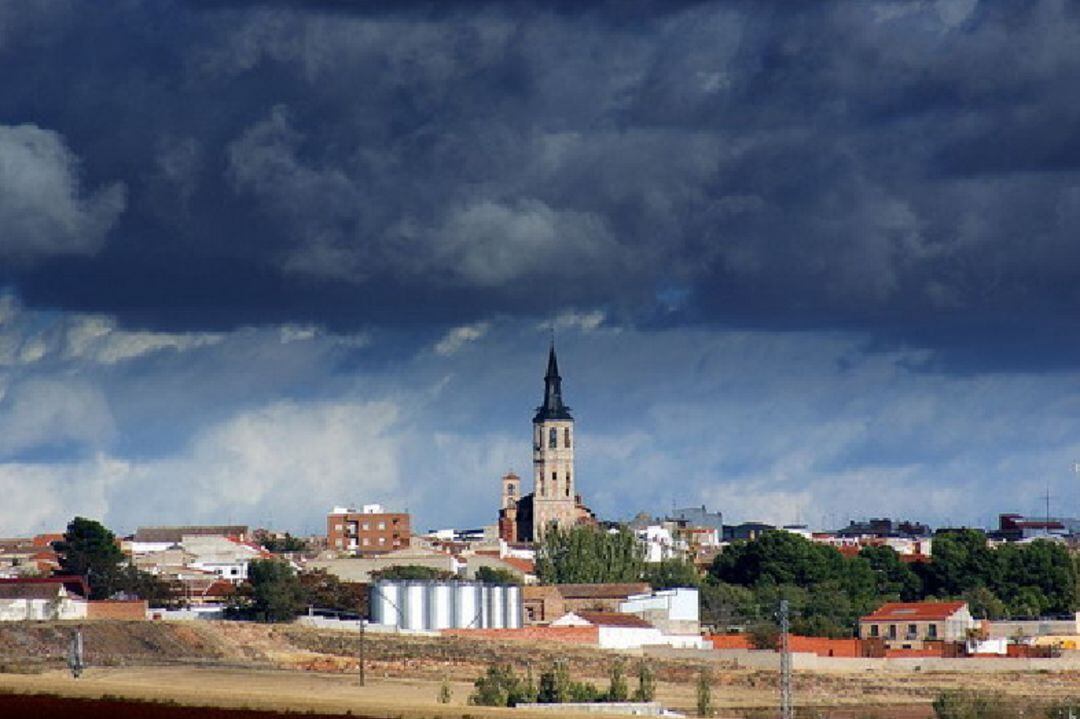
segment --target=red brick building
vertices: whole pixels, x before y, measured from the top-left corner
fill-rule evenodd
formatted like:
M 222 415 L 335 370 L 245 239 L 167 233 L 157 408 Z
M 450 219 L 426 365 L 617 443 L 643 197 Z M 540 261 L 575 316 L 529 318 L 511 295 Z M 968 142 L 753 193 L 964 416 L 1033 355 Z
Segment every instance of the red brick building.
M 380 504 L 363 505 L 360 511 L 345 507 L 336 507 L 327 517 L 327 533 L 328 547 L 332 550 L 361 554 L 372 554 L 389 552 L 410 547 L 411 534 L 410 517 L 408 513 L 386 512 Z

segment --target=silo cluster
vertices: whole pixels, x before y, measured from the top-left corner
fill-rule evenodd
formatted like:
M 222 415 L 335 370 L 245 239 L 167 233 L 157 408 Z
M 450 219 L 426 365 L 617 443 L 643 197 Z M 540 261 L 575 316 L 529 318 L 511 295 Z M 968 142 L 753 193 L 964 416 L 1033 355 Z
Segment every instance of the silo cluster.
M 439 581 L 383 580 L 373 584 L 370 591 L 371 619 L 376 624 L 393 626 L 404 631 L 435 631 L 454 628 L 462 629 L 521 628 L 521 587 L 514 585 L 492 585 L 475 582 Z

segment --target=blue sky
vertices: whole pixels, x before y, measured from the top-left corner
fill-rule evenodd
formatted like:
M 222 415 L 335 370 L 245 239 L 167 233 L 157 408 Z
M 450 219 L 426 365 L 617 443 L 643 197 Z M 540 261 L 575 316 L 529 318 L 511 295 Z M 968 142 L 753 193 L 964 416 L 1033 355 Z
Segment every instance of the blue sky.
M 985 524 L 1001 511 L 1036 512 L 1048 485 L 1060 512 L 1080 513 L 1078 368 L 1080 17 L 1069 2 L 761 2 L 431 3 L 127 0 L 92 10 L 67 0 L 0 2 L 0 486 L 0 535 L 55 529 L 80 512 L 127 531 L 141 523 L 239 521 L 313 532 L 331 504 L 378 501 L 411 509 L 420 528 L 493 522 L 500 473 L 528 469 L 530 413 L 540 399 L 548 336 L 555 325 L 567 398 L 579 422 L 578 484 L 588 502 L 606 518 L 703 502 L 732 519 L 836 525 L 857 517 L 891 515 L 942 523 Z

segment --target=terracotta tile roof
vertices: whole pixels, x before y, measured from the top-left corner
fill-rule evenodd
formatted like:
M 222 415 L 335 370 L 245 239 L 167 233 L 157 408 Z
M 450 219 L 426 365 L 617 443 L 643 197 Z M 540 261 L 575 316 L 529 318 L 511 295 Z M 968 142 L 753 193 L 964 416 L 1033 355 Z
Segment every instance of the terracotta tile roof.
M 62 585 L 70 593 L 84 597 L 89 596 L 89 587 L 85 579 L 80 576 L 54 576 L 52 577 L 34 577 L 0 578 L 0 585 Z
M 960 601 L 947 602 L 887 603 L 869 615 L 862 617 L 860 622 L 869 622 L 892 621 L 896 622 L 911 621 L 945 620 L 966 606 L 966 602 Z
M 0 599 L 9 600 L 21 599 L 36 600 L 54 600 L 61 594 L 61 587 L 57 585 L 41 584 L 0 584 Z
M 535 574 L 535 563 L 525 559 L 514 557 L 502 557 L 500 561 L 525 574 Z
M 32 539 L 34 547 L 51 547 L 52 543 L 62 541 L 64 540 L 64 534 L 40 534 L 42 535 L 37 535 Z
M 612 583 L 610 584 L 561 584 L 555 585 L 561 595 L 566 599 L 624 599 L 633 594 L 638 594 L 651 591 L 650 585 L 646 583 Z
M 653 628 L 653 625 L 641 618 L 635 615 L 607 612 L 578 611 L 573 613 L 593 625 L 598 626 L 624 627 L 631 628 Z

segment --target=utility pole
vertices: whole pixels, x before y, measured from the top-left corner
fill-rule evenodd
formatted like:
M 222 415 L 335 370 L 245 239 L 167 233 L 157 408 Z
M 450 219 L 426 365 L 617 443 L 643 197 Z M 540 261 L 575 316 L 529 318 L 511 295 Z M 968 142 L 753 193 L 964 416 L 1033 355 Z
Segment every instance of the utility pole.
M 69 648 L 68 664 L 73 677 L 77 679 L 80 677 L 85 667 L 83 648 L 83 638 L 81 633 L 81 629 L 76 629 L 71 641 Z
M 359 685 L 363 687 L 365 684 L 365 666 L 366 662 L 365 651 L 365 631 L 367 620 L 362 617 L 360 621 L 360 634 L 359 657 Z
M 781 598 L 779 607 L 780 641 L 780 719 L 794 719 L 794 713 L 792 699 L 792 664 L 789 641 L 790 625 L 788 600 Z

